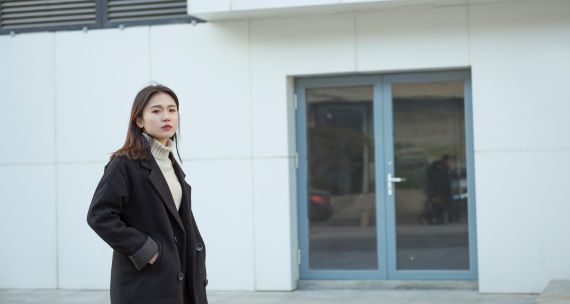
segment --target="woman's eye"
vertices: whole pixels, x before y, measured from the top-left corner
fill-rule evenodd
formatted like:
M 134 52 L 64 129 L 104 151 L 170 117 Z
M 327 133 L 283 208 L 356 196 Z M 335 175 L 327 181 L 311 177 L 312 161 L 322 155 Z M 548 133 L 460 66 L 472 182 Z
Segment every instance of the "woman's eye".
M 158 113 L 160 111 L 156 110 L 153 110 L 152 113 Z

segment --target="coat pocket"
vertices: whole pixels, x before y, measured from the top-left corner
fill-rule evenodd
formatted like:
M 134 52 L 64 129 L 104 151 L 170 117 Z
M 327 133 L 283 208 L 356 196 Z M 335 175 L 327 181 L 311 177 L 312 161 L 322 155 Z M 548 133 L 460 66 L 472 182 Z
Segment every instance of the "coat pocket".
M 161 263 L 163 259 L 164 251 L 164 245 L 161 237 L 160 237 L 155 234 L 150 234 L 150 237 L 157 243 L 158 247 L 158 256 L 154 263 L 152 264 L 149 263 L 149 266 L 156 268 L 160 267 Z

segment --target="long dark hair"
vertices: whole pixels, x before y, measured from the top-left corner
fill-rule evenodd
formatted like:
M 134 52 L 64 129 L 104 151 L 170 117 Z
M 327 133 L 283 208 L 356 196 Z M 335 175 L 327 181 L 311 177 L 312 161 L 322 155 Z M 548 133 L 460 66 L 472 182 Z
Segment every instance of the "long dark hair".
M 148 159 L 151 155 L 149 142 L 142 133 L 143 131 L 136 123 L 138 118 L 142 119 L 143 111 L 145 107 L 153 96 L 158 93 L 165 93 L 174 99 L 178 111 L 179 109 L 179 102 L 175 93 L 169 88 L 160 84 L 153 85 L 149 85 L 139 91 L 134 100 L 132 108 L 127 133 L 124 145 L 110 156 L 111 160 L 119 156 L 125 156 L 130 159 Z M 179 153 L 177 136 L 180 132 L 180 117 L 179 119 L 178 128 L 176 133 L 170 138 L 175 144 L 179 160 L 182 161 Z

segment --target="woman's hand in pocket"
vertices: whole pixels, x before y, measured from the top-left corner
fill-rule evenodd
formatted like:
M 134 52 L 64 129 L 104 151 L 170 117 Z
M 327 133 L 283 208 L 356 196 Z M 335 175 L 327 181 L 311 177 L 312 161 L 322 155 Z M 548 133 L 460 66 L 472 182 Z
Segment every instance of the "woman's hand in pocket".
M 149 262 L 149 264 L 152 264 L 150 265 L 154 264 L 155 260 L 156 261 L 158 257 L 158 251 L 151 259 Z

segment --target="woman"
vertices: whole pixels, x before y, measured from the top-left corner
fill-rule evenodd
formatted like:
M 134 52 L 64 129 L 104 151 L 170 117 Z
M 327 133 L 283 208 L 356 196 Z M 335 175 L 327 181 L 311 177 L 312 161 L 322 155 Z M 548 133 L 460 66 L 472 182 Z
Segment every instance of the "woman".
M 144 88 L 137 94 L 132 107 L 126 140 L 122 148 L 114 152 L 95 191 L 87 216 L 87 222 L 98 235 L 113 248 L 110 291 L 112 304 L 132 303 L 173 304 L 183 303 L 202 304 L 207 303 L 206 290 L 205 247 L 191 211 L 191 187 L 184 181 L 185 175 L 171 152 L 173 142 L 177 144 L 177 133 L 179 118 L 179 100 L 172 90 L 162 85 L 152 85 Z

